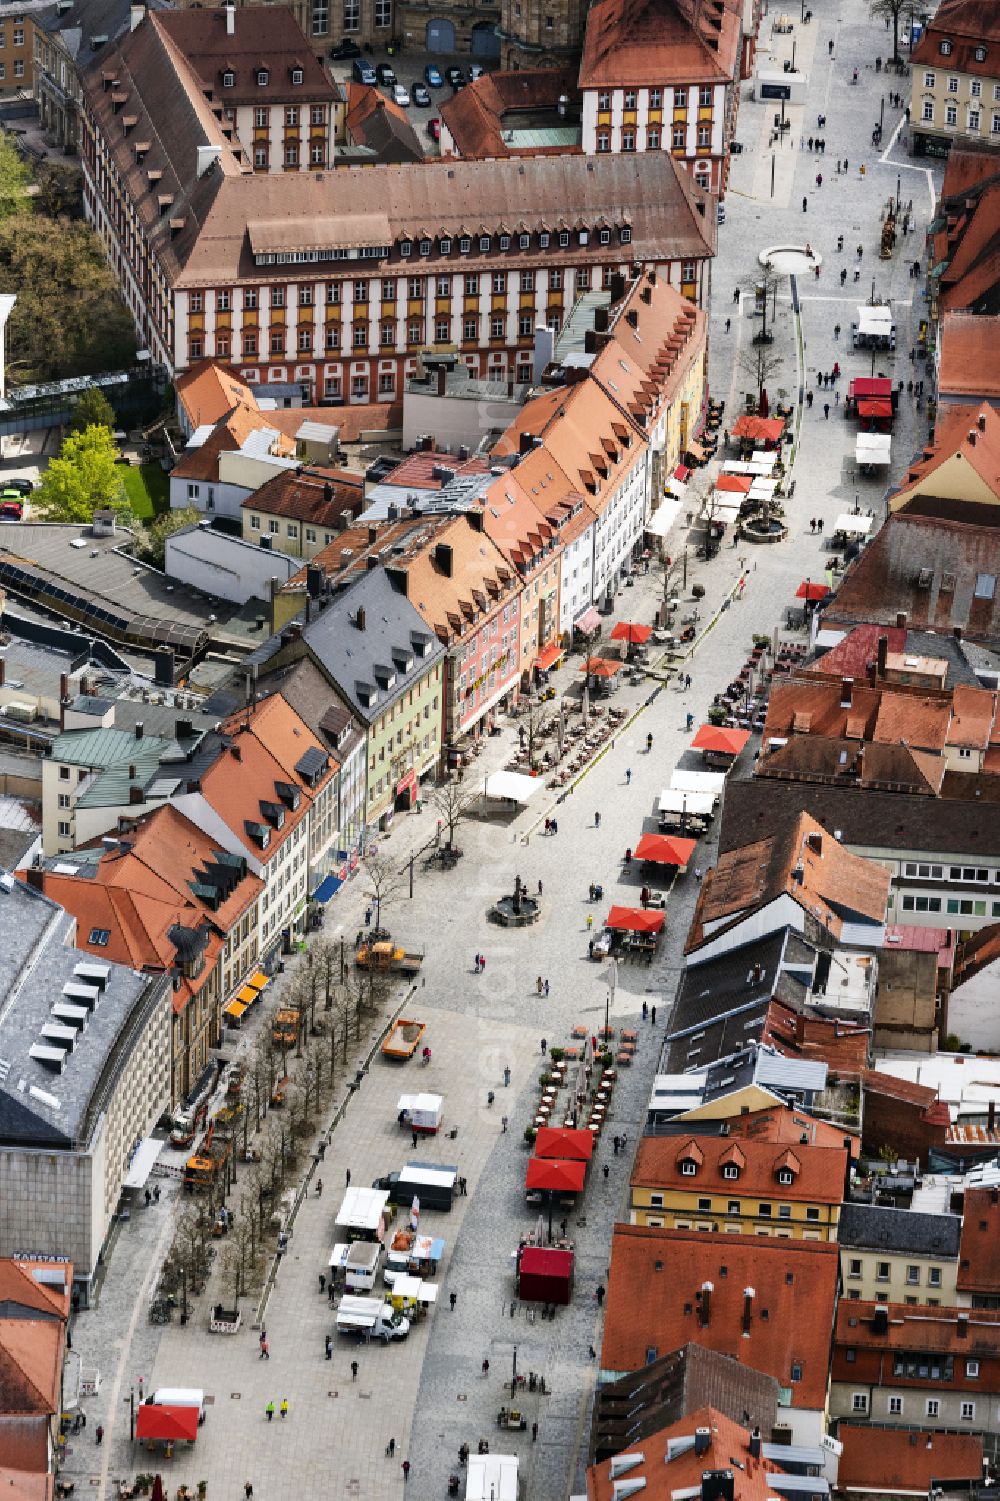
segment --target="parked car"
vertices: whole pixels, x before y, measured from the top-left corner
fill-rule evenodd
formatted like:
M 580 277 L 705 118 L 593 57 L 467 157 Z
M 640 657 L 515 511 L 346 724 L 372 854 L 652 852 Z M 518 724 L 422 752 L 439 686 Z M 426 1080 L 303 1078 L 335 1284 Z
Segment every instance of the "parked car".
M 433 88 L 439 88 L 443 86 L 443 77 L 439 68 L 435 65 L 431 64 L 427 64 L 424 69 L 424 80 L 428 87 Z
M 377 66 L 376 71 L 378 82 L 384 86 L 391 87 L 397 83 L 397 77 L 391 65 L 387 63 L 381 63 Z
M 485 71 L 483 65 L 476 63 L 472 63 L 469 68 L 469 81 L 473 82 L 482 77 Z
M 432 101 L 430 93 L 426 85 L 420 82 L 415 82 L 412 87 L 411 94 L 414 105 L 421 107 L 429 107 Z
M 432 117 L 428 122 L 427 127 L 428 133 L 435 142 L 440 142 L 441 124 L 439 117 Z
M 9 491 L 16 492 L 21 495 L 27 495 L 32 493 L 34 489 L 34 482 L 27 478 L 16 477 L 2 479 L 0 486 L 4 492 Z
M 465 79 L 461 67 L 452 64 L 446 71 L 446 77 L 449 84 L 456 89 L 463 87 L 465 83 Z
M 375 68 L 367 58 L 361 57 L 354 60 L 352 67 L 352 76 L 355 82 L 369 86 L 374 86 L 377 81 Z
M 407 89 L 403 86 L 397 83 L 392 86 L 391 91 L 391 96 L 394 103 L 398 106 L 404 108 L 408 108 L 410 104 L 410 95 Z
M 358 43 L 347 38 L 331 50 L 329 55 L 332 60 L 350 60 L 362 56 L 362 52 Z

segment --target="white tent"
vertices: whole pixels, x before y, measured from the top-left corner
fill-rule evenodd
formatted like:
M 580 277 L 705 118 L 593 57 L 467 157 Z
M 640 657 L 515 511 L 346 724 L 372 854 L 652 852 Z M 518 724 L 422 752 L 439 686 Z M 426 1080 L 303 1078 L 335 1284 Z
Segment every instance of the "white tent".
M 487 799 L 498 799 L 521 803 L 526 803 L 544 787 L 544 780 L 519 773 L 504 771 L 498 771 L 487 777 L 484 787 L 484 794 Z
M 518 1501 L 518 1460 L 516 1456 L 493 1454 L 475 1456 L 470 1454 L 467 1463 L 466 1501 Z
M 729 524 L 739 517 L 740 503 L 733 501 L 731 492 L 718 492 L 714 495 L 711 510 L 711 519 Z
M 858 316 L 857 325 L 859 335 L 889 337 L 893 321 L 891 308 L 886 306 L 866 306 L 858 307 Z
M 754 463 L 763 464 L 767 466 L 768 471 L 772 470 L 777 458 L 776 452 L 764 450 L 756 450 L 752 452 L 751 458 Z
M 754 478 L 748 493 L 748 498 L 756 500 L 771 500 L 778 485 L 778 481 L 769 477 L 758 476 Z
M 430 1304 L 436 1302 L 439 1290 L 438 1285 L 409 1274 L 398 1274 L 392 1284 L 392 1298 L 417 1303 Z
M 858 465 L 887 466 L 891 463 L 891 435 L 878 433 L 860 432 L 856 435 L 855 461 Z
M 773 459 L 769 462 L 757 458 L 749 461 L 740 461 L 736 460 L 726 462 L 723 467 L 723 473 L 764 477 L 770 476 L 773 470 Z
M 681 792 L 711 794 L 714 799 L 720 797 L 725 789 L 726 773 L 714 772 L 688 771 L 676 769 L 672 774 L 670 786 L 672 791 Z
M 872 530 L 874 517 L 850 513 L 843 513 L 837 519 L 833 528 L 833 532 L 842 532 L 849 535 L 865 536 Z
M 663 789 L 657 806 L 660 813 L 672 813 L 681 814 L 686 813 L 697 816 L 708 816 L 712 814 L 717 799 L 714 794 L 707 792 L 684 791 L 677 789 Z
M 347 1189 L 335 1220 L 337 1226 L 377 1232 L 389 1199 L 389 1192 L 367 1188 L 353 1187 Z
M 402 1112 L 407 1115 L 413 1127 L 436 1130 L 440 1125 L 443 1112 L 443 1097 L 437 1094 L 426 1093 L 400 1095 L 397 1105 L 397 1112 Z
M 657 537 L 663 537 L 669 532 L 681 508 L 679 501 L 665 497 L 657 508 L 644 523 L 644 529 L 647 534 Z M 680 483 L 673 480 L 674 484 Z M 681 492 L 685 489 L 681 486 Z

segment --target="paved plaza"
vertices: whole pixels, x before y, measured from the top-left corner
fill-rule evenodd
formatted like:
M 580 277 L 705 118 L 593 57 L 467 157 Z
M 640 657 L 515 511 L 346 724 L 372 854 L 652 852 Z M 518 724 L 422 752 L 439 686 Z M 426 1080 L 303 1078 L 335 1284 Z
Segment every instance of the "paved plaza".
M 623 879 L 622 854 L 638 837 L 674 767 L 687 753 L 686 713 L 698 721 L 743 663 L 754 632 L 771 632 L 804 576 L 821 577 L 827 553 L 808 527 L 812 516 L 827 524 L 856 503 L 883 516 L 885 483 L 853 476 L 853 426 L 825 392 L 802 412 L 788 540 L 776 548 L 725 547 L 711 563 L 690 558 L 688 581 L 704 584 L 703 633 L 687 666 L 694 682 L 687 694 L 657 677 L 619 692 L 637 716 L 558 807 L 559 835 L 547 838 L 539 825 L 557 804 L 548 791 L 513 821 L 468 821 L 458 831 L 464 856 L 452 873 L 416 871 L 414 897 L 397 899 L 385 916 L 397 936 L 428 951 L 411 1009 L 428 1021 L 433 1063 L 395 1068 L 376 1060 L 351 1100 L 321 1166 L 325 1192 L 304 1202 L 265 1314 L 272 1359 L 263 1362 L 250 1318 L 234 1339 L 209 1335 L 204 1306 L 187 1328 L 149 1326 L 145 1307 L 170 1235 L 172 1193 L 122 1227 L 98 1308 L 75 1319 L 73 1348 L 102 1372 L 101 1394 L 86 1403 L 88 1429 L 72 1443 L 65 1468 L 104 1497 L 112 1481 L 158 1466 L 170 1488 L 207 1479 L 209 1501 L 237 1501 L 248 1479 L 258 1501 L 308 1494 L 392 1498 L 403 1494 L 402 1458 L 413 1465 L 406 1491 L 419 1500 L 444 1496 L 460 1443 L 481 1438 L 522 1457 L 522 1496 L 540 1501 L 580 1490 L 600 1331 L 596 1288 L 605 1278 L 613 1219 L 625 1211 L 629 1167 L 678 976 L 697 883 L 691 874 L 671 894 L 665 941 L 652 967 L 621 967 L 611 1021 L 640 1029 L 638 1061 L 618 1079 L 610 1124 L 599 1145 L 580 1221 L 569 1226 L 578 1251 L 574 1301 L 550 1323 L 515 1304 L 512 1251 L 537 1217 L 524 1202 L 524 1133 L 542 1064 L 539 1041 L 564 1042 L 572 1025 L 603 1023 L 608 970 L 587 960 L 587 914 L 600 918 L 610 902 L 636 903 L 637 882 Z M 775 348 L 785 362 L 772 386 L 795 401 L 839 358 L 841 399 L 852 374 L 871 374 L 870 357 L 851 354 L 844 333 L 870 289 L 892 299 L 900 334 L 896 354 L 876 367 L 904 382 L 924 373 L 908 359 L 924 283 L 908 277 L 906 262 L 920 257 L 933 202 L 934 176 L 910 163 L 896 137 L 901 115 L 886 104 L 882 152 L 869 144 L 883 94 L 909 83 L 874 72 L 873 53 L 889 44 L 861 0 L 813 1 L 813 22 L 773 41 L 776 67 L 796 42 L 796 65 L 810 74 L 808 104 L 790 109 L 789 140 L 770 146 L 773 105 L 744 98 L 717 262 L 711 324 L 711 382 L 731 421 L 751 383 L 734 365 L 754 326 L 731 297 L 754 273 L 761 246 L 809 242 L 824 258 L 821 276 L 797 287 L 798 316 L 788 284 L 779 290 Z M 445 1095 L 447 1133 L 417 1155 L 456 1164 L 470 1188 L 448 1216 L 425 1212 L 420 1226 L 447 1239 L 439 1303 L 401 1345 L 359 1348 L 337 1339 L 329 1362 L 323 1351 L 332 1316 L 317 1286 L 335 1237 L 333 1223 L 348 1168 L 356 1185 L 402 1165 L 412 1150 L 396 1123 L 396 1098 L 402 1089 L 436 1089 Z M 141 1377 L 145 1386 L 202 1385 L 212 1400 L 196 1446 L 166 1461 L 131 1450 L 128 1402 Z M 490 927 L 485 911 L 517 876 L 543 892 L 543 917 L 535 928 L 513 931 Z M 530 1430 L 500 1438 L 494 1425 L 517 1350 L 517 1370 L 543 1373 L 552 1395 L 522 1397 Z M 888 263 L 877 260 L 880 209 L 898 185 L 904 202 L 912 198 L 915 229 Z M 904 392 L 893 442 L 895 476 L 926 437 L 926 418 Z M 382 848 L 400 864 L 433 837 L 435 810 L 401 820 Z M 328 910 L 326 931 L 353 937 L 367 901 L 362 876 L 344 888 Z M 621 595 L 618 616 L 650 620 L 661 581 L 656 571 Z M 507 727 L 468 775 L 476 778 L 509 758 L 516 731 Z M 824 113 L 825 157 L 799 148 Z M 605 906 L 596 911 L 586 900 L 591 880 L 605 884 Z M 289 1418 L 266 1422 L 265 1403 L 289 1401 Z M 578 658 L 555 675 L 560 689 L 574 681 Z M 743 558 L 749 571 L 745 597 L 733 598 Z M 629 1154 L 613 1157 L 611 1135 L 625 1132 Z M 711 841 L 703 841 L 695 858 L 703 868 L 715 858 Z M 640 1019 L 642 1001 L 658 1007 L 656 1028 Z M 862 280 L 853 282 L 857 243 L 864 245 Z M 683 523 L 667 544 L 676 555 L 685 545 Z M 550 981 L 548 998 L 535 993 L 538 975 Z M 710 472 L 699 472 L 694 488 L 705 494 Z M 92 1437 L 99 1421 L 107 1432 L 100 1449 Z M 473 969 L 477 951 L 487 956 L 483 975 Z M 772 45 L 768 16 L 760 40 Z

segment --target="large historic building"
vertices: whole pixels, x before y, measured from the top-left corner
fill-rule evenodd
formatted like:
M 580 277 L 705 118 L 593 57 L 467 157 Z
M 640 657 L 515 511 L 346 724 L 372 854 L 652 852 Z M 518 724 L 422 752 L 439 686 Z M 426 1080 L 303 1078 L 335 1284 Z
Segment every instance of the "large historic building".
M 502 162 L 431 162 L 398 166 L 302 171 L 302 113 L 294 162 L 276 125 L 269 124 L 266 162 L 240 136 L 240 120 L 227 118 L 224 43 L 211 62 L 183 53 L 177 23 L 190 17 L 148 13 L 85 74 L 84 200 L 86 213 L 104 243 L 144 345 L 172 374 L 207 356 L 231 361 L 249 383 L 301 382 L 327 403 L 392 401 L 425 350 L 454 351 L 476 373 L 507 379 L 529 359 L 538 323 L 558 329 L 576 294 L 650 264 L 678 291 L 700 305 L 707 299 L 716 232 L 710 201 L 666 151 L 639 161 L 626 155 L 543 157 Z M 252 16 L 260 58 L 268 57 L 267 26 L 291 24 L 283 6 L 239 12 L 235 29 Z M 226 32 L 227 15 L 205 11 L 197 18 Z M 297 89 L 294 59 L 281 82 L 285 98 Z

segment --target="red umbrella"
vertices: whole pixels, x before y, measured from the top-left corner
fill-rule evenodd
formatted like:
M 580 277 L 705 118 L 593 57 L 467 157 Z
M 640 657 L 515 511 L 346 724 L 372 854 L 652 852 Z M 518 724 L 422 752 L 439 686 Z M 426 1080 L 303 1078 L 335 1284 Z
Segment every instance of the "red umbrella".
M 640 933 L 659 933 L 665 924 L 665 913 L 661 911 L 651 911 L 644 909 L 632 909 L 613 905 L 606 921 L 606 926 L 610 929 Z
M 814 583 L 807 579 L 800 584 L 796 592 L 796 597 L 808 601 L 816 601 L 825 598 L 831 591 L 825 583 Z
M 547 1159 L 533 1157 L 528 1164 L 526 1178 L 526 1190 L 539 1189 L 566 1192 L 581 1192 L 584 1186 L 587 1167 L 585 1162 L 573 1160 Z
M 612 640 L 624 640 L 630 645 L 642 645 L 648 641 L 652 633 L 652 627 L 628 622 L 617 622 L 610 634 Z
M 643 861 L 681 868 L 685 868 L 696 847 L 696 840 L 656 834 L 643 834 L 640 838 L 634 852 L 636 858 Z

